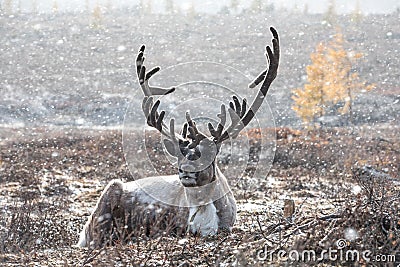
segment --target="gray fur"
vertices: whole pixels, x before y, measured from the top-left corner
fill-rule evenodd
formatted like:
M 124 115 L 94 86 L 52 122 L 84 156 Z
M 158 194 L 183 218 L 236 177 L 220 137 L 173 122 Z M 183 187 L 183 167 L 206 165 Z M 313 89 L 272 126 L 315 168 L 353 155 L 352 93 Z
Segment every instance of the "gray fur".
M 106 187 L 101 195 L 93 212 L 90 216 L 81 233 L 77 246 L 83 247 L 92 246 L 99 246 L 111 243 L 116 239 L 129 239 L 134 238 L 136 234 L 141 233 L 150 236 L 156 236 L 167 230 L 171 233 L 179 235 L 184 233 L 188 230 L 193 233 L 198 233 L 203 236 L 216 234 L 220 230 L 231 230 L 236 218 L 236 203 L 233 195 L 229 188 L 226 178 L 218 168 L 213 163 L 215 170 L 214 178 L 209 178 L 209 182 L 214 181 L 205 186 L 203 194 L 198 187 L 183 187 L 178 175 L 151 177 L 125 183 L 119 180 L 113 180 Z M 199 198 L 204 205 L 197 205 Z M 211 201 L 217 196 L 221 196 L 217 200 Z M 164 203 L 174 203 L 174 205 L 168 205 Z

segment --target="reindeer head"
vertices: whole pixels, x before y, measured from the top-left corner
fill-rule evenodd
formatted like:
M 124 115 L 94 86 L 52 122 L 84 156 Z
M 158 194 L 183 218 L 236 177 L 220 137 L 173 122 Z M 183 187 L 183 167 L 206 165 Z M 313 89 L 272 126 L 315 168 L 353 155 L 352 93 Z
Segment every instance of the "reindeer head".
M 180 138 L 171 141 L 171 139 L 164 139 L 164 144 L 169 154 L 177 157 L 178 163 L 178 171 L 179 177 L 183 185 L 187 187 L 202 186 L 210 183 L 215 180 L 216 165 L 215 164 L 216 157 L 219 152 L 220 145 L 216 144 L 212 138 L 207 136 L 199 131 L 198 130 L 195 123 L 190 117 L 189 113 L 186 113 L 186 118 L 187 122 L 185 123 L 181 132 Z
M 141 47 L 136 61 L 137 73 L 140 85 L 145 95 L 142 106 L 143 111 L 147 119 L 147 125 L 155 128 L 165 137 L 164 142 L 165 147 L 169 154 L 170 154 L 178 159 L 179 178 L 184 186 L 189 187 L 202 186 L 211 183 L 216 178 L 216 165 L 215 161 L 223 142 L 230 138 L 236 138 L 242 129 L 248 125 L 261 105 L 273 80 L 276 78 L 279 61 L 279 42 L 278 35 L 275 29 L 271 27 L 270 29 L 273 35 L 273 51 L 268 45 L 266 48 L 266 54 L 269 65 L 268 69 L 262 72 L 249 86 L 251 89 L 263 81 L 262 85 L 258 93 L 250 107 L 248 109 L 246 99 L 240 101 L 235 95 L 229 105 L 228 112 L 230 119 L 230 125 L 226 127 L 227 114 L 225 105 L 221 105 L 221 112 L 218 114 L 219 122 L 215 127 L 210 123 L 208 124 L 209 136 L 201 132 L 197 129 L 195 121 L 186 112 L 186 121 L 183 126 L 180 134 L 175 133 L 174 119 L 170 120 L 169 127 L 164 122 L 165 111 L 158 112 L 158 108 L 160 104 L 160 100 L 154 102 L 153 95 L 166 95 L 174 91 L 176 88 L 158 88 L 150 86 L 148 82 L 151 76 L 160 70 L 159 66 L 146 73 L 146 69 L 144 65 L 144 55 L 145 46 Z

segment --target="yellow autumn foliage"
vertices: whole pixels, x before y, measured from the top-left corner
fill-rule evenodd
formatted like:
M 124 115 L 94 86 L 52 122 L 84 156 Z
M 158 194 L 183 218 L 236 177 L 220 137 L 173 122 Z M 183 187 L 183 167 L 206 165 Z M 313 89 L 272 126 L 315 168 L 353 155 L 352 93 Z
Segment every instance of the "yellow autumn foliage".
M 357 72 L 353 71 L 353 66 L 356 61 L 364 56 L 360 53 L 345 50 L 343 35 L 339 32 L 334 37 L 332 41 L 327 44 L 321 43 L 317 45 L 315 52 L 310 55 L 312 63 L 306 67 L 307 81 L 303 88 L 294 89 L 292 98 L 294 101 L 293 109 L 306 125 L 310 125 L 315 119 L 324 115 L 327 108 L 339 103 L 343 103 L 342 107 L 337 111 L 343 114 L 351 112 L 351 105 L 355 94 L 362 90 L 370 90 L 375 86 L 371 85 L 366 85 L 366 82 L 361 80 Z
M 91 28 L 95 28 L 98 29 L 102 28 L 102 10 L 99 4 L 97 3 L 92 12 L 92 19 Z

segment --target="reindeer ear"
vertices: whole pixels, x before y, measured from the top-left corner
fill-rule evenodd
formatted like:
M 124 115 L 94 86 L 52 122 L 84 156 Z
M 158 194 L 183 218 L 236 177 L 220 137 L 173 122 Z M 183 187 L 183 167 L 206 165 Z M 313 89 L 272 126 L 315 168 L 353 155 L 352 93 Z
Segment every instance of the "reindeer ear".
M 164 141 L 163 139 L 164 145 L 167 151 L 171 156 L 176 157 L 177 157 L 177 148 L 176 144 L 172 141 L 168 139 L 164 139 Z

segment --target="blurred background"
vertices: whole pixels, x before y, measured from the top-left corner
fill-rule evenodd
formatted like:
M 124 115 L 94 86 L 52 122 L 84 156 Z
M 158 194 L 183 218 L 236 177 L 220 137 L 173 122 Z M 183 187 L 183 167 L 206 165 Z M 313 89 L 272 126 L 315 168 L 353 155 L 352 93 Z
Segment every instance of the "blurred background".
M 266 67 L 264 52 L 271 39 L 268 28 L 273 24 L 280 33 L 282 52 L 279 74 L 269 93 L 267 100 L 272 109 L 277 125 L 299 128 L 316 124 L 334 126 L 373 124 L 398 125 L 399 107 L 399 65 L 398 49 L 400 40 L 399 17 L 399 2 L 394 0 L 372 1 L 345 0 L 251 1 L 230 0 L 218 1 L 163 0 L 119 1 L 1 0 L 0 5 L 0 94 L 0 121 L 1 125 L 24 127 L 40 126 L 121 127 L 126 109 L 133 99 L 138 107 L 141 101 L 133 94 L 138 91 L 134 63 L 137 51 L 141 44 L 147 44 L 148 66 L 160 65 L 162 69 L 182 63 L 196 61 L 207 61 L 225 64 L 242 72 L 247 77 L 246 84 Z M 294 100 L 307 84 L 312 84 L 307 68 L 313 65 L 312 53 L 325 53 L 316 51 L 320 43 L 326 49 L 333 48 L 345 56 L 334 64 L 348 65 L 343 60 L 351 63 L 341 78 L 330 77 L 324 84 L 335 84 L 326 92 L 329 103 L 310 103 L 310 92 L 301 99 Z M 337 90 L 347 90 L 348 76 L 356 74 L 359 85 L 346 95 L 333 96 Z M 243 96 L 250 96 L 255 93 L 241 85 L 230 88 Z M 152 82 L 161 86 L 168 84 L 168 77 L 159 78 L 155 75 Z M 172 78 L 187 76 L 187 71 L 177 71 Z M 179 100 L 179 92 L 169 100 L 174 104 Z M 215 76 L 215 81 L 224 84 L 224 77 Z M 303 111 L 299 110 L 298 101 L 303 101 Z M 328 74 L 342 70 L 323 70 Z M 321 110 L 312 109 L 306 105 L 313 105 Z
M 160 0 L 122 1 L 0 0 L 0 262 L 5 266 L 125 266 L 165 266 L 169 261 L 172 266 L 208 266 L 212 263 L 227 266 L 265 266 L 254 257 L 262 246 L 271 250 L 326 251 L 345 238 L 350 242 L 348 248 L 380 255 L 398 254 L 400 241 L 399 195 L 400 123 L 400 4 L 398 0 L 304 0 L 300 1 L 224 0 Z M 239 138 L 219 154 L 218 162 L 227 175 L 239 206 L 238 219 L 231 235 L 213 239 L 161 237 L 152 241 L 140 238 L 126 246 L 119 245 L 98 251 L 71 248 L 105 185 L 114 178 L 128 181 L 156 174 L 175 174 L 177 169 L 165 158 L 157 131 L 142 131 L 145 121 L 141 109 L 142 93 L 136 78 L 135 60 L 139 47 L 146 43 L 146 67 L 161 66 L 161 71 L 152 77 L 151 84 L 165 87 L 178 85 L 177 91 L 162 100 L 168 111 L 187 100 L 176 116 L 181 119 L 186 108 L 196 108 L 198 122 L 206 115 L 215 119 L 220 105 L 215 99 L 227 103 L 233 92 L 250 100 L 257 91 L 246 86 L 266 67 L 265 46 L 271 43 L 270 26 L 275 26 L 280 36 L 281 56 L 278 74 L 257 117 L 263 123 L 260 128 L 250 125 Z M 285 214 L 295 207 L 285 203 L 296 204 L 295 214 Z M 207 81 L 203 83 L 181 84 L 189 81 Z M 123 127 L 126 120 L 132 128 Z
M 275 6 L 279 9 L 298 9 L 302 10 L 307 9 L 311 13 L 321 13 L 325 12 L 327 7 L 332 1 L 328 0 L 263 0 L 256 1 L 248 0 L 229 0 L 213 1 L 207 0 L 203 1 L 195 0 L 172 0 L 168 1 L 156 0 L 119 0 L 115 1 L 107 0 L 90 1 L 72 0 L 67 1 L 57 0 L 21 0 L 17 1 L 3 1 L 3 6 L 10 5 L 14 8 L 19 8 L 21 12 L 51 12 L 56 5 L 60 11 L 67 12 L 81 12 L 88 8 L 94 8 L 97 4 L 114 8 L 126 8 L 133 7 L 139 4 L 150 4 L 154 12 L 161 13 L 167 13 L 166 5 L 173 3 L 176 9 L 185 10 L 189 9 L 193 6 L 198 12 L 213 13 L 217 13 L 222 9 L 227 7 L 238 8 L 234 11 L 240 12 L 257 2 Z M 395 11 L 400 6 L 397 0 L 387 0 L 378 2 L 373 0 L 352 0 L 348 1 L 344 0 L 336 0 L 336 4 L 340 13 L 352 13 L 357 6 L 364 14 L 373 13 L 390 13 Z

